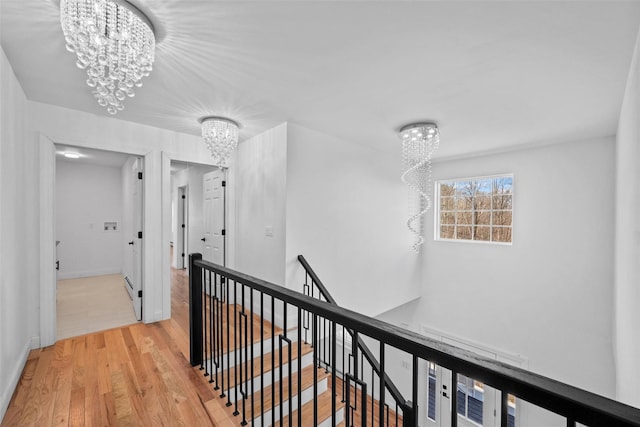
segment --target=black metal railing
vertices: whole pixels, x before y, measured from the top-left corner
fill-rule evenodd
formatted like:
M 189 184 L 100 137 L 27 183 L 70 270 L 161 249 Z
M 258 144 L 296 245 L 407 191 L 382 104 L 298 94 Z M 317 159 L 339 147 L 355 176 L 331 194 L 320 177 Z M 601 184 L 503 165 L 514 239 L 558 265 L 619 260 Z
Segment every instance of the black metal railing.
M 412 407 L 402 414 L 401 426 L 418 426 L 416 412 L 418 399 L 418 362 L 429 361 L 450 370 L 453 384 L 450 390 L 455 390 L 457 374 L 465 375 L 494 388 L 500 393 L 499 419 L 502 427 L 508 427 L 508 395 L 552 412 L 566 419 L 566 426 L 574 426 L 578 423 L 588 426 L 640 426 L 640 410 L 572 386 L 420 335 L 318 299 L 203 260 L 198 253 L 189 256 L 190 268 L 190 361 L 193 366 L 198 366 L 238 417 L 239 424 L 266 425 L 318 425 L 324 420 L 319 408 L 328 406 L 332 409 L 325 422 L 333 427 L 345 419 L 347 426 L 393 426 L 395 421 L 386 415 L 384 403 L 388 381 L 387 375 L 379 375 L 377 387 L 380 403 L 377 411 L 372 412 L 367 408 L 376 395 L 367 376 L 359 375 L 358 366 L 359 342 L 364 337 L 378 345 L 376 372 L 386 373 L 388 349 L 397 349 L 411 357 Z M 344 328 L 354 335 L 350 344 L 353 363 L 342 374 L 338 368 L 338 328 Z M 451 394 L 451 427 L 458 426 L 457 393 Z M 304 317 L 309 313 L 307 344 L 303 335 Z M 313 420 L 303 424 L 303 408 L 308 411 Z M 313 381 L 304 391 L 303 379 Z M 341 384 L 346 384 L 343 404 Z M 344 410 L 345 405 L 356 407 L 354 411 Z M 310 355 L 310 367 L 302 359 Z
M 345 402 L 345 391 L 349 389 L 346 384 L 354 382 L 356 391 L 359 384 L 366 391 L 361 394 L 367 394 L 366 387 L 369 383 L 370 406 L 372 414 L 376 410 L 375 406 L 378 405 L 379 418 L 394 421 L 393 425 L 400 425 L 406 421 L 408 425 L 412 425 L 410 421 L 417 416 L 416 398 L 412 401 L 406 400 L 395 384 L 387 374 L 380 369 L 380 365 L 373 353 L 357 333 L 342 326 L 337 335 L 341 338 L 340 353 L 342 362 L 338 371 L 343 380 L 341 402 Z M 302 288 L 304 294 L 336 306 L 338 304 L 303 255 L 299 255 L 298 259 L 305 272 L 305 280 Z M 333 350 L 326 340 L 321 341 L 320 355 L 325 356 L 321 361 L 327 369 L 330 365 L 325 355 L 331 355 Z M 355 402 L 351 402 L 350 395 L 347 394 L 347 421 L 353 418 L 357 407 Z M 358 351 L 355 355 L 345 344 L 345 336 L 349 337 L 348 342 L 354 343 Z M 393 400 L 393 410 L 388 406 L 386 397 L 387 391 Z M 385 392 L 375 391 L 376 384 L 384 384 Z M 329 331 L 328 337 L 330 342 L 332 331 L 325 325 L 323 329 Z M 364 382 L 365 371 L 367 371 L 367 380 L 370 372 L 370 382 Z M 325 324 L 331 323 L 328 319 L 323 319 Z M 368 411 L 361 411 L 364 417 Z M 380 381 L 381 376 L 384 376 L 384 382 Z M 311 314 L 307 311 L 307 316 Z

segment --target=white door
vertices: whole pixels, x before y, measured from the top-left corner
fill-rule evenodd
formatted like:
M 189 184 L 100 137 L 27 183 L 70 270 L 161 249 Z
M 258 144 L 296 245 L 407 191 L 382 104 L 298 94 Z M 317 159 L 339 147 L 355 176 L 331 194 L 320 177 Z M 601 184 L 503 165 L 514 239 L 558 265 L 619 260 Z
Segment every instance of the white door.
M 218 169 L 203 175 L 203 209 L 204 223 L 202 240 L 203 244 L 202 259 L 221 265 L 225 265 L 224 256 L 225 245 L 224 238 L 225 228 L 224 207 L 224 172 Z
M 132 302 L 137 320 L 142 320 L 142 282 L 143 278 L 142 269 L 142 260 L 143 202 L 143 161 L 140 157 L 132 164 L 132 194 L 131 194 L 133 217 L 132 254 L 132 276 L 130 280 Z

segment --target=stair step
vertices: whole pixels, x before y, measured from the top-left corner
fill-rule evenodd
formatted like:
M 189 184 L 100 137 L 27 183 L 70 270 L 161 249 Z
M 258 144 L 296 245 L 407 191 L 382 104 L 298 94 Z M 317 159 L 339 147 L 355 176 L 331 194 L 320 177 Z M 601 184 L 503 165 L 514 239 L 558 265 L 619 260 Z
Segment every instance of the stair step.
M 236 326 L 240 329 L 242 306 L 232 304 L 228 305 L 229 311 L 229 340 L 227 340 L 227 305 L 223 303 L 221 307 L 216 306 L 216 312 L 214 320 L 219 328 L 222 328 L 221 346 L 224 354 L 233 354 L 236 347 Z M 272 324 L 266 320 L 261 319 L 258 313 L 254 313 L 252 325 L 254 338 L 253 342 L 254 346 L 257 344 L 259 349 L 261 339 L 260 335 L 261 325 L 262 323 L 263 333 L 262 340 L 265 344 L 265 351 L 271 351 Z M 210 341 L 210 337 L 206 336 L 203 344 L 208 352 L 215 345 L 220 345 L 220 341 L 213 344 Z M 244 338 L 245 330 L 243 328 L 237 332 L 240 337 L 240 344 L 244 344 Z M 274 335 L 276 339 L 277 346 L 277 336 L 283 332 L 281 328 L 274 325 Z M 293 342 L 297 339 L 297 331 L 292 334 L 290 330 L 287 334 Z M 211 314 L 209 297 L 205 297 L 206 301 L 206 312 Z M 250 311 L 245 307 L 245 313 L 249 319 Z M 208 313 L 206 323 L 211 323 Z M 217 324 L 221 319 L 221 325 Z M 233 321 L 237 316 L 237 321 Z M 221 309 L 221 313 L 217 312 Z M 251 333 L 249 330 L 249 337 Z
M 403 417 L 395 412 L 395 403 L 387 402 L 389 406 L 385 411 L 384 425 L 390 427 L 403 426 Z M 366 407 L 367 425 L 371 425 L 371 417 L 375 418 L 374 419 L 373 425 L 379 425 L 379 400 L 372 400 L 371 396 L 367 394 Z M 350 398 L 352 407 L 354 405 L 354 401 L 357 397 L 357 409 L 353 414 L 353 419 L 351 423 L 354 427 L 361 427 L 362 414 L 361 395 L 361 390 L 358 391 L 357 396 L 353 386 L 351 386 L 351 396 Z M 338 398 L 342 399 L 342 390 L 343 384 L 342 380 L 337 379 L 336 386 L 338 393 Z M 337 427 L 345 427 L 346 417 L 345 414 L 345 422 L 337 423 Z
M 268 353 L 263 357 L 258 356 L 254 357 L 253 364 L 254 377 L 253 386 L 253 392 L 259 391 L 262 388 L 271 385 L 273 379 L 279 379 L 280 374 L 279 353 L 279 349 L 272 353 Z M 219 382 L 216 385 L 223 389 L 229 400 L 234 403 L 236 397 L 235 388 L 239 383 L 239 378 L 236 383 L 236 366 L 219 373 L 217 378 Z M 308 344 L 302 344 L 302 368 L 312 364 L 313 358 L 312 352 L 313 348 Z M 239 377 L 241 370 L 243 375 L 246 366 L 248 376 L 245 380 L 248 389 L 251 385 L 251 362 L 239 364 L 237 368 Z M 298 345 L 291 345 L 291 359 L 292 361 L 291 372 L 297 372 L 298 368 Z M 286 351 L 283 355 L 283 372 L 288 373 L 289 371 L 288 362 L 288 354 L 286 348 L 282 348 Z M 210 382 L 216 382 L 215 370 L 210 376 Z M 264 363 L 264 367 L 263 376 L 260 375 L 261 363 Z M 272 368 L 272 359 L 274 363 Z
M 254 413 L 256 417 L 254 421 L 254 425 L 262 425 L 260 413 L 268 421 L 272 420 L 272 411 L 276 414 L 273 419 L 280 420 L 280 384 L 279 380 L 275 385 L 271 385 L 262 390 L 256 391 L 253 396 L 254 402 Z M 288 415 L 290 404 L 293 412 L 298 406 L 298 376 L 296 372 L 291 378 L 291 384 L 292 394 L 289 393 L 288 377 L 284 376 L 282 382 L 282 401 L 283 399 L 282 411 L 283 415 Z M 314 395 L 314 381 L 313 374 L 314 368 L 311 364 L 302 370 L 301 401 L 303 405 L 312 400 Z M 319 395 L 328 389 L 328 380 L 329 375 L 323 368 L 315 368 L 317 371 L 317 391 Z M 264 413 L 262 413 L 262 408 L 260 399 L 264 395 Z M 272 409 L 272 401 L 276 402 Z M 291 402 L 289 399 L 291 395 Z
M 331 425 L 332 419 L 332 405 L 331 401 L 332 397 L 332 391 L 330 389 L 320 394 L 319 394 L 316 400 L 318 411 L 318 427 L 327 427 Z M 302 426 L 297 427 L 309 426 L 313 426 L 314 416 L 314 402 L 311 401 L 302 406 Z M 342 422 L 344 419 L 344 403 L 341 403 L 339 396 L 335 396 L 336 402 L 336 424 Z M 297 410 L 292 413 L 292 426 L 298 426 L 298 412 Z M 289 425 L 289 418 L 287 415 L 283 420 L 282 425 Z M 276 424 L 281 425 L 278 421 Z

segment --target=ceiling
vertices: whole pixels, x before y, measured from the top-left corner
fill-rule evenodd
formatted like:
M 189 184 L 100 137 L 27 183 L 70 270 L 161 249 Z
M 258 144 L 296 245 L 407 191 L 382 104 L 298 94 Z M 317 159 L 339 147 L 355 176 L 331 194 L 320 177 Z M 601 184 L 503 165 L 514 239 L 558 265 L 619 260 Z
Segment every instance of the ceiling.
M 88 148 L 84 147 L 77 147 L 73 146 L 56 144 L 56 160 L 79 164 L 88 164 L 109 167 L 114 167 L 121 168 L 132 155 L 122 153 Z M 70 153 L 77 154 L 79 158 L 69 158 L 65 157 L 65 153 Z
M 408 122 L 429 120 L 437 122 L 441 131 L 440 157 L 447 157 L 530 144 L 570 141 L 615 134 L 623 93 L 640 24 L 640 1 L 530 1 L 526 2 L 474 1 L 377 1 L 277 1 L 134 0 L 155 25 L 158 40 L 154 70 L 116 118 L 198 135 L 198 118 L 209 115 L 227 116 L 241 123 L 241 141 L 281 123 L 288 121 L 382 151 L 397 151 L 397 129 Z M 57 0 L 1 0 L 1 42 L 28 99 L 108 116 L 95 102 L 85 82 L 84 71 L 75 67 L 75 56 L 65 51 Z

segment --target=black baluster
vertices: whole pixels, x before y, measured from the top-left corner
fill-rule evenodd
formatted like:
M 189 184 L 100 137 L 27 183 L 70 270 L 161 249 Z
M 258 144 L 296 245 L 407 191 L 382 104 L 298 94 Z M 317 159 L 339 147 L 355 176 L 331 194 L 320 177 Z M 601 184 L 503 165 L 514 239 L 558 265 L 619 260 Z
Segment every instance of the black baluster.
M 238 406 L 238 393 L 242 378 L 242 367 L 240 366 L 240 351 L 241 335 L 242 331 L 238 329 L 237 295 L 238 297 L 237 288 L 237 281 L 234 280 L 233 285 L 233 330 L 233 342 L 234 366 L 234 410 L 233 415 L 235 416 L 239 415 Z
M 337 394 L 336 393 L 336 366 L 337 362 L 335 349 L 337 345 L 336 330 L 336 322 L 332 320 L 331 325 L 331 345 L 332 351 L 331 353 L 332 357 L 331 364 L 332 368 L 331 377 L 331 385 L 332 423 L 332 427 L 335 427 L 337 422 L 336 415 L 337 408 L 336 401 Z
M 201 268 L 195 265 L 196 261 L 202 258 L 201 254 L 194 253 L 189 255 L 189 321 L 190 347 L 190 363 L 192 367 L 202 363 L 202 352 L 203 344 L 201 339 L 202 335 L 202 288 L 202 277 L 200 272 Z
M 254 370 L 254 330 L 253 326 L 254 320 L 254 291 L 251 287 L 250 292 L 250 314 L 251 318 L 250 325 L 250 340 L 251 346 L 250 350 L 251 368 L 251 388 L 250 392 L 251 400 L 250 404 L 251 406 L 251 417 L 252 425 L 255 419 L 254 390 L 255 390 L 254 383 L 254 379 L 255 375 Z
M 313 406 L 314 426 L 318 426 L 318 413 L 317 398 L 318 394 L 317 377 L 317 349 L 316 345 L 317 333 L 317 316 L 315 313 L 313 316 L 312 347 L 313 347 L 313 396 Z
M 386 392 L 385 371 L 385 343 L 380 340 L 380 349 L 379 364 L 380 368 L 379 373 L 379 391 L 380 395 L 379 400 L 379 410 L 380 424 L 382 425 L 384 418 L 385 392 Z M 373 380 L 372 383 L 372 401 L 374 396 L 373 389 Z M 372 421 L 373 419 L 373 412 L 372 410 Z M 415 382 L 415 378 L 412 380 Z
M 302 386 L 301 388 L 302 380 L 302 330 L 301 325 L 303 316 L 302 309 L 298 306 L 298 340 L 297 344 L 298 348 L 298 385 L 298 426 L 301 427 L 302 425 Z

